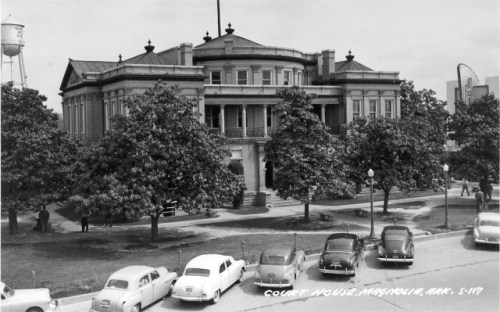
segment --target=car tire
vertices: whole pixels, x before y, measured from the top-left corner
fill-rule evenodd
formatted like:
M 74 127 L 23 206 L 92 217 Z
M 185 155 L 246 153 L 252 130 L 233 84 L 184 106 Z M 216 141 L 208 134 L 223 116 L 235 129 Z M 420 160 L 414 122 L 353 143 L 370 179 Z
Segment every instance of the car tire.
M 214 294 L 214 296 L 211 301 L 212 304 L 216 304 L 219 301 L 220 297 L 220 290 L 217 290 Z
M 171 296 L 171 295 L 173 291 L 174 286 L 177 281 L 178 280 L 173 280 L 169 287 L 169 289 L 165 297 Z
M 240 272 L 239 278 L 237 279 L 236 283 L 241 283 L 243 278 L 244 272 L 243 268 Z
M 43 310 L 41 308 L 37 307 L 33 307 L 29 308 L 26 312 L 43 312 Z
M 140 310 L 140 306 L 141 305 L 137 304 L 129 311 L 134 312 L 139 312 Z

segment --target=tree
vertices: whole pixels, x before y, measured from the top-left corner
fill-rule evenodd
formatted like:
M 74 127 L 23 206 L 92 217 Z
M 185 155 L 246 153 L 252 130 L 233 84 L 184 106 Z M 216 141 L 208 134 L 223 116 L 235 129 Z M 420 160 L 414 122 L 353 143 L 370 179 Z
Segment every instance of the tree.
M 469 178 L 479 178 L 488 179 L 491 174 L 496 179 L 499 174 L 499 135 L 500 131 L 499 118 L 499 100 L 495 98 L 493 94 L 483 96 L 468 106 L 462 102 L 455 103 L 456 113 L 450 117 L 448 127 L 450 139 L 455 141 L 459 147 L 459 151 L 452 154 L 452 163 L 456 172 L 462 176 L 469 176 Z
M 2 158 L 1 166 L 2 170 L 1 186 L 2 194 L 2 210 L 7 210 L 9 215 L 9 233 L 17 233 L 17 212 L 40 209 L 40 207 L 55 201 L 65 199 L 69 195 L 73 181 L 72 170 L 78 147 L 76 143 L 69 140 L 67 133 L 58 128 L 58 115 L 44 105 L 47 98 L 34 89 L 23 88 L 22 90 L 14 88 L 12 83 L 2 84 L 2 102 L 1 106 L 2 120 L 1 146 Z
M 243 165 L 239 162 L 235 161 L 231 161 L 228 165 L 228 168 L 230 172 L 231 172 L 238 177 L 238 184 L 239 184 L 238 188 L 239 190 L 233 199 L 232 203 L 233 205 L 233 209 L 239 209 L 243 205 L 244 199 L 244 191 L 247 189 L 244 180 L 244 169 Z
M 311 199 L 310 192 L 314 188 L 316 196 L 323 194 L 328 190 L 340 193 L 349 192 L 350 186 L 346 183 L 343 166 L 336 157 L 337 151 L 336 139 L 328 131 L 328 127 L 320 121 L 318 117 L 313 111 L 312 101 L 317 95 L 309 94 L 297 87 L 277 89 L 277 96 L 283 100 L 273 108 L 273 113 L 278 115 L 277 131 L 265 145 L 266 161 L 273 161 L 275 177 L 272 189 L 277 190 L 277 195 L 284 199 L 291 197 L 304 203 L 305 219 L 309 220 L 309 203 Z
M 225 141 L 220 135 L 210 134 L 205 126 L 199 122 L 199 115 L 196 111 L 197 102 L 180 95 L 179 87 L 170 87 L 161 81 L 143 94 L 133 94 L 125 103 L 129 110 L 129 116 L 116 115 L 111 118 L 112 129 L 83 159 L 84 168 L 80 186 L 73 197 L 83 208 L 93 210 L 111 209 L 116 213 L 120 212 L 132 216 L 150 215 L 151 219 L 151 240 L 156 241 L 158 237 L 158 220 L 165 207 L 175 202 L 178 207 L 190 212 L 199 210 L 203 207 L 216 207 L 230 203 L 238 189 L 238 180 L 222 162 L 231 155 L 223 148 Z
M 440 172 L 440 158 L 443 151 L 443 145 L 440 150 L 433 142 L 429 143 L 419 131 L 422 126 L 419 121 L 412 122 L 411 119 L 393 119 L 381 117 L 375 119 L 357 118 L 346 127 L 349 134 L 344 140 L 349 158 L 348 166 L 354 171 L 355 178 L 366 179 L 368 170 L 372 169 L 375 173 L 374 177 L 375 187 L 384 191 L 384 202 L 383 213 L 387 213 L 389 196 L 392 189 L 396 187 L 404 193 L 408 193 L 419 188 L 431 187 L 435 172 Z

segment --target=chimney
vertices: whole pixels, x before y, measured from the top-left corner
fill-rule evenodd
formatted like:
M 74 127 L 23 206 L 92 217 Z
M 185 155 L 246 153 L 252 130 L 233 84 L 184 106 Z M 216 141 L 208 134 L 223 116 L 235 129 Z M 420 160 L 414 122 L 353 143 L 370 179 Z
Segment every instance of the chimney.
M 331 74 L 335 72 L 335 51 L 333 50 L 324 50 L 322 52 L 323 66 L 322 65 L 323 71 L 323 79 L 322 79 L 324 82 L 329 81 L 330 77 L 330 73 Z
M 182 43 L 180 46 L 180 56 L 181 64 L 179 65 L 189 66 L 193 66 L 193 45 L 190 43 Z
M 233 52 L 233 39 L 231 38 L 229 39 L 224 39 L 225 49 L 225 54 L 232 54 Z

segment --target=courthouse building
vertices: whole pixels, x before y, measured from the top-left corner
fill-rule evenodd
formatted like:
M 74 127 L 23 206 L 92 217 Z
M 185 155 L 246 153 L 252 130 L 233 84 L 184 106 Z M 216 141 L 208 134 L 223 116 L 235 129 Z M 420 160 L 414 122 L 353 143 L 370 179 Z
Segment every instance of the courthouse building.
M 276 129 L 277 118 L 270 109 L 280 101 L 276 96 L 276 89 L 289 86 L 299 86 L 309 93 L 314 93 L 318 96 L 313 102 L 315 111 L 335 135 L 341 135 L 341 126 L 358 117 L 384 116 L 393 118 L 400 116 L 400 81 L 398 72 L 376 71 L 356 61 L 350 51 L 340 58 L 333 50 L 325 50 L 319 53 L 305 53 L 294 49 L 263 45 L 236 35 L 230 24 L 224 35 L 213 39 L 207 35 L 202 43 L 193 47 L 192 43 L 184 43 L 164 51 L 156 52 L 150 41 L 145 48 L 145 52 L 129 59 L 113 61 L 80 61 L 70 59 L 60 87 L 62 99 L 64 127 L 74 139 L 90 145 L 100 139 L 111 126 L 108 118 L 115 114 L 128 114 L 123 102 L 131 93 L 140 93 L 153 86 L 159 79 L 179 86 L 183 95 L 197 100 L 202 122 L 206 123 L 210 131 L 222 133 L 227 137 L 228 149 L 232 152 L 231 161 L 243 162 L 246 187 L 245 202 L 261 205 L 269 205 L 273 180 L 272 164 L 264 162 L 264 145 Z

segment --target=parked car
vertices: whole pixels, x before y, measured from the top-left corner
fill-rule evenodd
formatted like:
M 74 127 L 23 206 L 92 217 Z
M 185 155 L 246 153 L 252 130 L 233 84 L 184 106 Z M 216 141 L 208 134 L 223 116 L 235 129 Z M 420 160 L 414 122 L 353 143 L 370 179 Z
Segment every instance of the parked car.
M 475 244 L 491 244 L 500 245 L 500 214 L 492 212 L 483 212 L 479 213 L 475 220 L 473 234 Z
M 299 276 L 304 267 L 305 259 L 305 253 L 301 250 L 297 251 L 294 246 L 282 245 L 276 245 L 266 249 L 261 253 L 260 260 L 255 272 L 255 279 L 254 284 L 260 287 L 280 288 L 289 287 L 293 287 L 294 283 Z
M 33 289 L 17 289 L 15 290 L 3 282 L 0 282 L 1 294 L 1 311 L 8 312 L 52 312 L 56 310 L 58 304 L 57 300 L 51 298 L 49 289 L 45 288 Z
M 242 260 L 235 260 L 234 257 L 215 254 L 206 254 L 197 257 L 188 262 L 184 270 L 183 275 L 179 278 L 172 291 L 172 297 L 185 301 L 211 301 L 213 305 L 218 302 L 222 293 L 235 283 L 241 281 L 245 270 L 245 262 Z
M 171 287 L 175 282 L 177 278 L 177 273 L 168 271 L 166 267 L 153 267 L 141 265 L 135 265 L 126 267 L 117 271 L 110 276 L 106 282 L 104 287 L 92 300 L 91 308 L 88 312 L 111 312 L 137 312 L 168 295 L 171 291 Z
M 381 241 L 378 246 L 378 260 L 385 264 L 390 262 L 401 263 L 412 265 L 414 261 L 415 251 L 414 253 L 413 235 L 409 228 L 405 226 L 392 225 L 384 227 L 381 236 Z
M 329 274 L 350 275 L 355 276 L 359 267 L 359 264 L 363 261 L 364 257 L 365 242 L 355 234 L 347 233 L 335 233 L 328 237 L 325 243 L 324 249 L 320 257 L 319 264 L 320 272 L 324 275 Z

